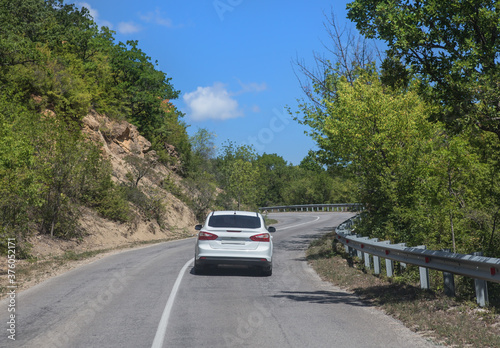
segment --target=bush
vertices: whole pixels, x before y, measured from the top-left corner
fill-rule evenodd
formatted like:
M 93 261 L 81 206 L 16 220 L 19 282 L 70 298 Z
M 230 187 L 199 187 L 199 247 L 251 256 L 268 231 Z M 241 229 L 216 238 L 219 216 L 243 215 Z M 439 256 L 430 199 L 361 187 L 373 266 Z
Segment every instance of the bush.
M 164 228 L 164 217 L 166 209 L 163 203 L 163 199 L 159 196 L 152 193 L 151 197 L 147 195 L 138 188 L 134 186 L 130 185 L 122 185 L 121 187 L 127 200 L 136 206 L 144 217 L 151 220 L 156 220 L 160 227 Z

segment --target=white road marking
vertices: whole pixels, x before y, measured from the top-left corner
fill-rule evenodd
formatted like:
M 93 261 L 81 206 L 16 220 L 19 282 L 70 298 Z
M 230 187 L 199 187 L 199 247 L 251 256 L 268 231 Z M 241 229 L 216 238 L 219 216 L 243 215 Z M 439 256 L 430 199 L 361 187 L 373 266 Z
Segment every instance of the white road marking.
M 169 297 L 168 299 L 159 324 L 157 330 L 152 346 L 152 348 L 161 348 L 163 345 L 169 318 L 172 307 L 183 277 L 187 268 L 191 265 L 194 260 L 194 258 L 188 261 L 183 267 L 180 272 L 175 282 Z
M 315 216 L 316 219 L 312 221 L 307 222 L 295 225 L 279 228 L 281 227 L 279 227 L 276 229 L 280 231 L 282 230 L 296 227 L 307 224 L 314 222 L 320 219 L 320 217 L 319 216 Z

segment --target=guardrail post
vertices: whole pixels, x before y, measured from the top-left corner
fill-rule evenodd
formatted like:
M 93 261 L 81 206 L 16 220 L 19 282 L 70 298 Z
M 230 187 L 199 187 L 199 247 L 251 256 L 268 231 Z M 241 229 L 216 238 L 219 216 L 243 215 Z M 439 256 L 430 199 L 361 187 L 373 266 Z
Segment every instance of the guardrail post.
M 477 302 L 478 303 L 480 307 L 484 307 L 488 305 L 489 300 L 488 296 L 487 283 L 485 280 L 475 279 L 475 287 Z
M 444 292 L 446 296 L 451 297 L 455 297 L 455 289 L 454 274 L 449 272 L 443 272 L 444 288 Z M 442 249 L 442 251 L 447 252 L 451 252 L 451 249 Z
M 480 307 L 484 307 L 488 305 L 489 300 L 488 295 L 487 284 L 486 280 L 474 279 L 475 283 L 476 299 Z M 483 256 L 483 252 L 474 252 L 473 255 L 476 256 Z
M 420 285 L 421 289 L 425 289 L 429 290 L 430 289 L 430 285 L 429 272 L 428 268 L 423 267 L 419 267 L 420 279 Z M 424 245 L 420 245 L 422 246 L 417 246 L 416 248 L 426 249 L 426 246 Z
M 365 266 L 367 269 L 371 269 L 371 259 L 370 261 L 371 255 L 365 252 L 363 253 L 364 255 L 364 262 Z
M 393 266 L 393 261 L 389 259 L 387 259 L 385 260 L 386 264 L 387 277 L 392 277 L 394 273 Z
M 386 269 L 387 277 L 392 277 L 394 273 L 394 265 L 393 260 L 387 259 L 387 258 L 385 259 Z M 390 244 L 390 241 L 382 241 L 382 243 L 389 244 Z
M 443 272 L 444 286 L 444 294 L 450 297 L 454 297 L 455 295 L 455 291 L 454 274 L 447 272 Z
M 373 255 L 374 273 L 374 274 L 379 275 L 381 272 L 381 264 L 380 257 L 375 255 Z M 370 240 L 373 242 L 378 242 L 379 240 L 378 238 L 374 238 Z
M 381 266 L 380 257 L 374 255 L 373 257 L 374 269 L 374 274 L 379 275 L 381 272 Z
M 349 254 L 351 257 L 355 257 L 357 254 L 357 250 L 354 248 L 350 246 L 348 248 L 349 250 Z M 349 233 L 351 233 L 350 231 Z
M 345 252 L 348 254 L 349 254 L 349 245 L 348 247 L 347 243 L 342 243 L 344 247 Z M 344 231 L 345 234 L 345 227 L 342 227 L 342 228 Z
M 401 272 L 402 271 L 406 269 L 407 268 L 407 264 L 403 262 L 401 262 L 399 263 L 400 267 Z M 406 243 L 399 243 L 396 245 L 399 245 L 403 247 L 406 247 Z
M 364 264 L 367 269 L 371 269 L 371 256 L 369 253 L 362 251 L 358 250 L 358 257 L 359 257 L 364 260 Z M 370 239 L 367 237 L 362 237 L 358 239 L 360 239 L 368 241 Z M 364 247 L 362 243 L 361 248 L 363 248 Z
M 357 254 L 357 256 L 359 259 L 363 259 L 363 252 L 359 250 L 356 250 Z

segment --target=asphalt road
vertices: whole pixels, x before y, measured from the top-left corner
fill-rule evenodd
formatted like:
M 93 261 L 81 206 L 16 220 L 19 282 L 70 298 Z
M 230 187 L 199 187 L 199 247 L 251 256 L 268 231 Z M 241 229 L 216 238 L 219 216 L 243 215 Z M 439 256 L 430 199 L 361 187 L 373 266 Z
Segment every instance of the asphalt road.
M 1 347 L 67 347 L 71 348 L 108 347 L 130 348 L 151 347 L 347 347 L 431 347 L 431 344 L 379 311 L 358 301 L 355 297 L 321 280 L 306 263 L 304 254 L 310 240 L 331 230 L 349 217 L 351 213 L 278 213 L 269 216 L 280 221 L 273 236 L 274 246 L 273 276 L 264 278 L 257 272 L 242 268 L 221 268 L 196 276 L 193 271 L 194 239 L 169 242 L 118 253 L 77 268 L 16 295 L 15 340 L 9 339 L 9 298 L 0 302 Z

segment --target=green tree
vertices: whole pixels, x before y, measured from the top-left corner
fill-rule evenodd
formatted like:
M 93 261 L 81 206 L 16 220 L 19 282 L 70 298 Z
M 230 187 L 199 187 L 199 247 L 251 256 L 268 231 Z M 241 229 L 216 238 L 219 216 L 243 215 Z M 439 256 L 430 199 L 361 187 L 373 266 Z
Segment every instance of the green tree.
M 192 147 L 193 154 L 200 158 L 201 160 L 208 161 L 215 158 L 216 153 L 216 149 L 215 142 L 216 134 L 210 132 L 205 128 L 199 128 L 197 132 L 190 138 L 191 147 Z
M 202 221 L 210 210 L 215 208 L 216 197 L 217 195 L 217 184 L 214 178 L 214 176 L 209 173 L 205 172 L 204 173 L 194 177 L 189 177 L 185 179 L 186 188 L 189 194 L 190 201 L 190 205 L 199 221 Z
M 170 82 L 171 78 L 167 78 L 165 73 L 155 69 L 156 62 L 153 64 L 150 59 L 138 46 L 138 41 L 127 41 L 127 44 L 120 43 L 114 47 L 114 51 L 110 62 L 115 80 L 116 87 L 122 97 L 126 101 L 125 105 L 129 121 L 138 127 L 140 132 L 151 139 L 155 133 L 155 129 L 163 125 L 165 115 L 162 106 L 163 100 L 177 98 L 179 92 L 174 89 Z
M 439 129 L 427 120 L 432 110 L 421 100 L 415 92 L 397 93 L 385 89 L 376 73 L 369 71 L 363 74 L 352 84 L 341 78 L 337 86 L 337 97 L 335 101 L 326 103 L 329 116 L 325 125 L 331 151 L 336 159 L 343 162 L 357 177 L 360 190 L 360 198 L 370 212 L 373 223 L 377 226 L 387 225 L 380 236 L 397 241 L 413 242 L 413 237 L 406 235 L 408 231 L 397 218 L 395 210 L 413 208 L 413 203 L 408 197 L 412 194 L 419 175 L 421 155 L 429 150 L 427 141 L 435 136 Z
M 261 169 L 258 184 L 262 189 L 260 192 L 262 196 L 258 200 L 258 205 L 262 206 L 279 205 L 284 203 L 283 195 L 283 191 L 286 186 L 289 185 L 290 173 L 291 169 L 286 161 L 280 156 L 276 154 L 268 154 L 264 153 L 256 159 L 256 163 Z
M 174 146 L 180 158 L 181 163 L 177 163 L 180 170 L 180 174 L 184 176 L 188 176 L 188 172 L 192 171 L 193 169 L 191 144 L 186 130 L 187 126 L 181 119 L 184 115 L 172 104 L 167 99 L 161 102 L 161 108 L 164 114 L 160 124 L 158 124 L 152 135 L 152 148 L 158 153 L 160 162 L 169 164 L 176 159 L 172 159 L 167 150 L 168 145 Z
M 348 18 L 355 22 L 360 32 L 368 38 L 375 38 L 385 41 L 388 46 L 388 61 L 400 62 L 412 73 L 421 77 L 421 91 L 428 101 L 442 106 L 438 117 L 453 129 L 458 130 L 471 123 L 483 130 L 493 132 L 500 138 L 500 119 L 499 115 L 500 95 L 498 87 L 498 81 L 500 77 L 500 63 L 498 59 L 498 53 L 500 49 L 500 13 L 497 2 L 492 0 L 445 1 L 435 0 L 414 1 L 356 0 L 348 5 Z
M 189 139 L 192 151 L 192 157 L 190 169 L 190 176 L 201 174 L 203 175 L 208 174 L 213 175 L 216 152 L 215 140 L 216 134 L 209 132 L 206 128 L 201 128 Z
M 253 208 L 257 206 L 257 200 L 259 196 L 260 188 L 258 184 L 260 176 L 260 168 L 256 162 L 258 157 L 253 147 L 246 145 L 238 145 L 228 140 L 222 147 L 219 155 L 216 160 L 216 179 L 220 188 L 225 191 L 225 195 L 218 196 L 226 201 L 221 203 L 229 210 L 234 205 L 230 203 L 234 201 L 239 209 L 243 203 Z
M 156 167 L 157 163 L 156 158 L 150 155 L 146 154 L 143 159 L 137 156 L 132 155 L 126 156 L 124 160 L 131 165 L 132 173 L 130 179 L 131 182 L 134 187 L 138 187 L 139 181 L 146 176 Z
M 324 169 L 322 165 L 317 161 L 315 152 L 311 150 L 310 149 L 307 156 L 303 158 L 299 165 L 300 168 L 314 172 L 320 173 L 320 172 L 324 171 Z
M 23 242 L 28 236 L 29 231 L 34 230 L 33 217 L 30 211 L 30 207 L 38 207 L 42 204 L 42 200 L 38 193 L 41 187 L 38 178 L 39 174 L 34 169 L 34 154 L 36 150 L 35 144 L 30 141 L 34 124 L 29 123 L 35 116 L 25 108 L 9 100 L 4 96 L 0 96 L 0 193 L 2 197 L 0 205 L 0 224 L 1 228 L 0 235 L 4 237 L 15 237 L 19 241 L 20 251 L 23 247 Z M 2 237 L 2 241 L 7 240 Z
M 236 200 L 237 208 L 239 211 L 243 203 L 255 208 L 260 191 L 260 186 L 257 184 L 260 176 L 260 167 L 254 162 L 245 161 L 241 158 L 237 158 L 229 164 L 229 176 L 228 178 L 229 184 L 226 188 L 228 194 Z

